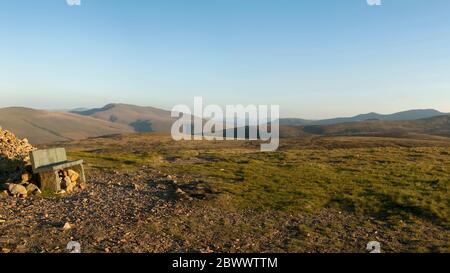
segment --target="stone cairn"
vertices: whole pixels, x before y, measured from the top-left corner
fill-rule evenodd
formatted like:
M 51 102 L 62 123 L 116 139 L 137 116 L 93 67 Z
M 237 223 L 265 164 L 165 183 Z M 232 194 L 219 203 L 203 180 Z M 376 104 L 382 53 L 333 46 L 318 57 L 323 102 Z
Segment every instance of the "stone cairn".
M 27 139 L 19 139 L 11 132 L 0 127 L 0 197 L 14 196 L 17 197 L 26 197 L 30 195 L 36 195 L 41 194 L 37 181 L 37 177 L 33 175 L 29 153 L 36 149 L 29 143 Z M 77 184 L 79 174 L 72 170 L 68 170 L 66 171 L 60 171 L 59 176 L 61 180 L 61 194 L 73 192 Z
M 0 129 L 0 194 L 3 196 L 11 195 L 25 197 L 29 194 L 39 193 L 40 191 L 36 184 L 32 182 L 31 165 L 30 163 L 29 152 L 35 149 L 28 141 L 27 139 L 19 139 L 14 134 L 7 130 Z
M 3 130 L 0 126 L 0 160 L 8 159 L 11 160 L 19 160 L 25 162 L 29 164 L 30 163 L 29 152 L 35 149 L 28 141 L 27 139 L 21 139 L 17 138 L 14 134 L 7 130 Z

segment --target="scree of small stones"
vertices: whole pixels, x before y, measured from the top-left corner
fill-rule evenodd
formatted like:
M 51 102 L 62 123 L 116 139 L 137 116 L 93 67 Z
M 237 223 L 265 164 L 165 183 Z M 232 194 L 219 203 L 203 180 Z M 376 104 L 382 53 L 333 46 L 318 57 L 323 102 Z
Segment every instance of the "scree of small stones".
M 22 161 L 28 164 L 30 163 L 29 152 L 35 149 L 28 141 L 27 139 L 21 139 L 17 138 L 14 134 L 7 130 L 3 130 L 0 126 L 0 160 L 5 160 L 5 159 Z

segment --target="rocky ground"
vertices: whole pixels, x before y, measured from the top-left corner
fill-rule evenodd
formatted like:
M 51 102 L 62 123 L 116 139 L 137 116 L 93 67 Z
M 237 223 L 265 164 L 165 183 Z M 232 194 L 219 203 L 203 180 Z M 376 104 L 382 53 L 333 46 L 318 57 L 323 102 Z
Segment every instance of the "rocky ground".
M 167 136 L 147 134 L 101 138 L 61 144 L 68 152 L 70 159 L 85 159 L 87 187 L 77 188 L 72 194 L 57 194 L 45 192 L 35 195 L 13 194 L 9 191 L 0 191 L 0 253 L 65 253 L 69 242 L 79 242 L 82 252 L 92 253 L 215 252 L 367 252 L 366 246 L 371 241 L 379 241 L 383 252 L 450 252 L 450 230 L 448 224 L 448 206 L 450 143 L 418 140 L 366 138 L 320 138 L 315 140 L 301 139 L 285 140 L 278 153 L 260 154 L 258 144 L 242 142 L 174 142 Z M 17 139 L 9 132 L 0 131 L 0 170 L 4 170 L 1 182 L 21 183 L 27 151 L 34 148 L 26 141 Z
M 369 218 L 365 219 L 343 212 L 329 209 L 314 213 L 282 214 L 271 212 L 221 210 L 220 202 L 227 202 L 226 198 L 215 198 L 210 201 L 187 190 L 193 187 L 182 186 L 172 177 L 149 168 L 144 167 L 132 173 L 93 169 L 88 172 L 89 188 L 67 196 L 35 196 L 24 198 L 4 197 L 0 199 L 0 252 L 6 253 L 41 252 L 69 252 L 66 248 L 69 241 L 76 241 L 80 243 L 82 252 L 264 252 L 364 252 L 367 243 L 372 240 L 380 241 L 385 251 L 417 251 L 423 244 L 423 238 L 434 238 L 430 244 L 438 251 L 444 251 L 449 241 L 448 230 L 423 222 L 418 230 L 416 222 L 414 228 L 405 223 L 400 227 L 393 227 Z M 411 238 L 417 238 L 416 246 Z M 188 176 L 179 180 L 188 181 Z
M 56 196 L 17 198 L 0 198 L 0 218 L 3 219 L 0 225 L 0 242 L 3 252 L 65 252 L 65 245 L 72 240 L 78 241 L 83 245 L 84 251 L 90 252 L 107 251 L 109 247 L 124 250 L 123 245 L 127 245 L 132 250 L 139 251 L 139 242 L 138 237 L 129 237 L 141 221 L 145 221 L 146 217 L 155 206 L 161 205 L 162 200 L 157 197 L 156 190 L 145 186 L 151 178 L 138 175 L 133 177 L 111 173 L 90 172 L 89 179 L 90 183 L 88 189 L 66 196 Z

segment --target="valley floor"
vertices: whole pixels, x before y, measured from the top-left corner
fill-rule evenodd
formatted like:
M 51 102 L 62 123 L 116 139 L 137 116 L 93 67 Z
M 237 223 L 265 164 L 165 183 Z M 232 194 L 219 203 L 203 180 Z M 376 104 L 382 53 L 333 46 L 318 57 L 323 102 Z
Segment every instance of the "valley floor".
M 259 143 L 245 142 L 174 142 L 167 136 L 147 134 L 133 135 L 94 139 L 63 144 L 72 158 L 82 158 L 86 161 L 89 186 L 86 190 L 64 197 L 47 195 L 25 199 L 0 198 L 0 227 L 0 252 L 67 252 L 66 247 L 69 241 L 79 241 L 82 252 L 365 252 L 368 241 L 380 241 L 383 252 L 450 252 L 450 229 L 450 141 L 444 138 L 431 140 L 358 137 L 284 139 L 279 151 L 272 153 L 259 153 Z M 71 228 L 64 230 L 65 223 L 70 223 Z

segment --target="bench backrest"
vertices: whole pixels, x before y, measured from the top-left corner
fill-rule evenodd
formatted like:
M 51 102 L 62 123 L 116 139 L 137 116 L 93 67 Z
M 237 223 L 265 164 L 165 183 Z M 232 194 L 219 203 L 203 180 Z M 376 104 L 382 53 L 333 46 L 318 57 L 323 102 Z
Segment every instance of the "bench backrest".
M 33 151 L 30 153 L 30 157 L 32 165 L 33 170 L 34 170 L 41 167 L 51 165 L 53 164 L 67 161 L 67 159 L 66 152 L 64 148 L 55 148 L 53 149 L 37 150 Z

